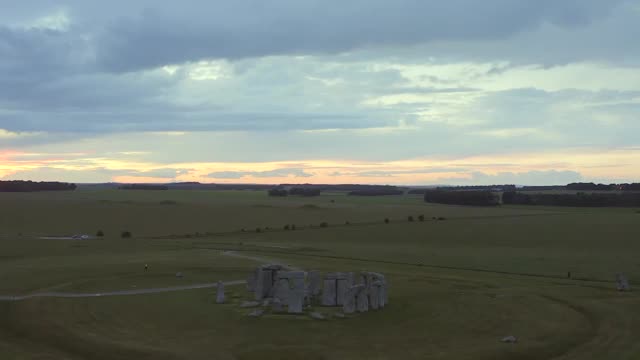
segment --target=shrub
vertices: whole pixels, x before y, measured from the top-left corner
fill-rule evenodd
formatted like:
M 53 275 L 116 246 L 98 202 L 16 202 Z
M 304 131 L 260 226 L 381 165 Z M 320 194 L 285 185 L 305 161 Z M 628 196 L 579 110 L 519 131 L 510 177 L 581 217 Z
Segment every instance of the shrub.
M 132 233 L 128 231 L 124 231 L 122 232 L 121 233 L 121 238 L 130 238 L 132 237 Z
M 391 221 L 387 218 L 384 219 L 385 224 L 387 224 Z
M 256 233 L 260 233 L 262 230 L 260 228 L 256 228 Z
M 286 231 L 290 230 L 290 224 L 289 226 L 288 224 L 284 226 L 284 230 Z
M 425 216 L 423 215 L 419 215 L 418 218 L 420 222 L 421 220 L 421 222 L 425 221 Z
M 320 222 L 320 227 L 323 228 L 324 228 L 328 227 L 328 223 L 326 222 L 322 222 L 321 224 Z
M 444 217 L 438 217 L 438 220 L 443 221 L 441 220 L 446 220 L 446 218 Z
M 413 222 L 414 220 L 413 216 L 408 216 L 408 220 L 409 222 Z
M 345 221 L 345 225 L 350 225 L 350 222 L 349 221 Z
M 104 232 L 102 230 L 98 230 L 96 234 L 97 237 L 102 237 L 104 236 Z

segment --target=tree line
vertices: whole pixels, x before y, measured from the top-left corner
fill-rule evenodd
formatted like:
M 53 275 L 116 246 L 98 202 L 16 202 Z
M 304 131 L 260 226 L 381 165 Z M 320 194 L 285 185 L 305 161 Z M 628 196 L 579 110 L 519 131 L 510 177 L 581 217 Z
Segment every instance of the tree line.
M 28 192 L 51 191 L 72 191 L 77 188 L 76 184 L 71 183 L 57 182 L 38 182 L 28 181 L 17 180 L 13 181 L 0 181 L 0 192 Z
M 424 201 L 430 203 L 434 203 L 456 205 L 479 206 L 496 206 L 500 204 L 499 196 L 491 191 L 482 191 L 476 190 L 460 191 L 430 190 L 426 190 L 424 196 Z
M 513 191 L 515 192 L 504 192 L 502 196 L 502 204 L 519 205 L 565 206 L 576 207 L 635 207 L 640 206 L 640 193 L 633 192 L 615 193 L 589 193 L 579 192 L 575 194 L 545 194 L 541 193 L 535 194 L 529 194 Z

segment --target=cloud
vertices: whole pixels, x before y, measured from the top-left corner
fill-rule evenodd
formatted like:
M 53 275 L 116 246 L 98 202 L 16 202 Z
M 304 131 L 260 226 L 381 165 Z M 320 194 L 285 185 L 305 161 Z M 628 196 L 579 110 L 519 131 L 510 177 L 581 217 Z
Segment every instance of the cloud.
M 206 176 L 210 178 L 221 179 L 239 179 L 247 177 L 262 178 L 300 177 L 311 177 L 314 175 L 300 168 L 283 168 L 264 171 L 223 171 L 210 173 Z
M 412 45 L 437 41 L 463 41 L 507 38 L 522 31 L 535 29 L 546 23 L 562 28 L 581 28 L 605 16 L 622 1 L 587 1 L 570 0 L 559 2 L 551 0 L 530 1 L 524 0 L 487 0 L 480 3 L 465 0 L 435 1 L 402 0 L 391 2 L 380 0 L 359 0 L 344 2 L 277 0 L 266 5 L 247 0 L 218 3 L 215 8 L 205 2 L 192 3 L 189 9 L 174 9 L 172 5 L 155 6 L 153 10 L 132 9 L 133 16 L 119 17 L 107 26 L 98 39 L 97 59 L 101 67 L 113 71 L 132 71 L 147 68 L 212 58 L 236 59 L 288 54 L 313 54 L 345 52 L 364 47 Z

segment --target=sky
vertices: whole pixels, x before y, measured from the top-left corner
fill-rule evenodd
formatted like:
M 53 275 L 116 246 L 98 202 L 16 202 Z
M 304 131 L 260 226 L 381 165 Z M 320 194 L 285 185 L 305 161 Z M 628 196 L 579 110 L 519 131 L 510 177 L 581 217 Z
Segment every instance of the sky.
M 544 185 L 582 181 L 607 182 L 640 182 L 640 0 L 202 0 L 176 1 L 0 0 L 0 180 L 52 180 L 82 183 L 113 182 L 298 183 L 365 183 L 407 185 L 452 184 L 497 184 Z

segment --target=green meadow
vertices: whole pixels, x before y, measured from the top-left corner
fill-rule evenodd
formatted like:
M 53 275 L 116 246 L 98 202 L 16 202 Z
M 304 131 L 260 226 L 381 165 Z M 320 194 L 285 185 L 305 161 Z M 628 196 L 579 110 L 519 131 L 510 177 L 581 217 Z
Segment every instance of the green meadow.
M 244 279 L 260 262 L 251 257 L 283 262 L 299 268 L 327 271 L 377 271 L 385 274 L 391 287 L 388 307 L 343 319 L 330 316 L 336 309 L 315 307 L 316 311 L 327 314 L 328 320 L 315 320 L 305 316 L 267 314 L 253 319 L 238 305 L 250 297 L 243 285 L 227 286 L 228 304 L 215 305 L 215 288 L 138 295 L 73 298 L 40 297 L 19 301 L 0 301 L 0 359 L 582 359 L 639 359 L 640 355 L 640 292 L 616 292 L 615 273 L 625 273 L 633 286 L 640 283 L 640 213 L 635 209 L 504 206 L 491 209 L 427 204 L 418 196 L 353 197 L 335 193 L 309 198 L 296 197 L 274 198 L 256 191 L 160 191 L 80 190 L 73 192 L 33 193 L 0 193 L 0 296 L 23 295 L 46 292 L 87 293 L 177 286 Z M 80 234 L 94 235 L 100 229 L 106 236 L 84 240 L 42 239 Z M 517 336 L 517 344 L 501 343 L 502 337 Z M 247 258 L 227 256 L 223 252 L 232 251 Z M 122 231 L 131 231 L 132 238 L 121 238 Z M 284 230 L 284 225 L 295 225 L 295 230 Z

